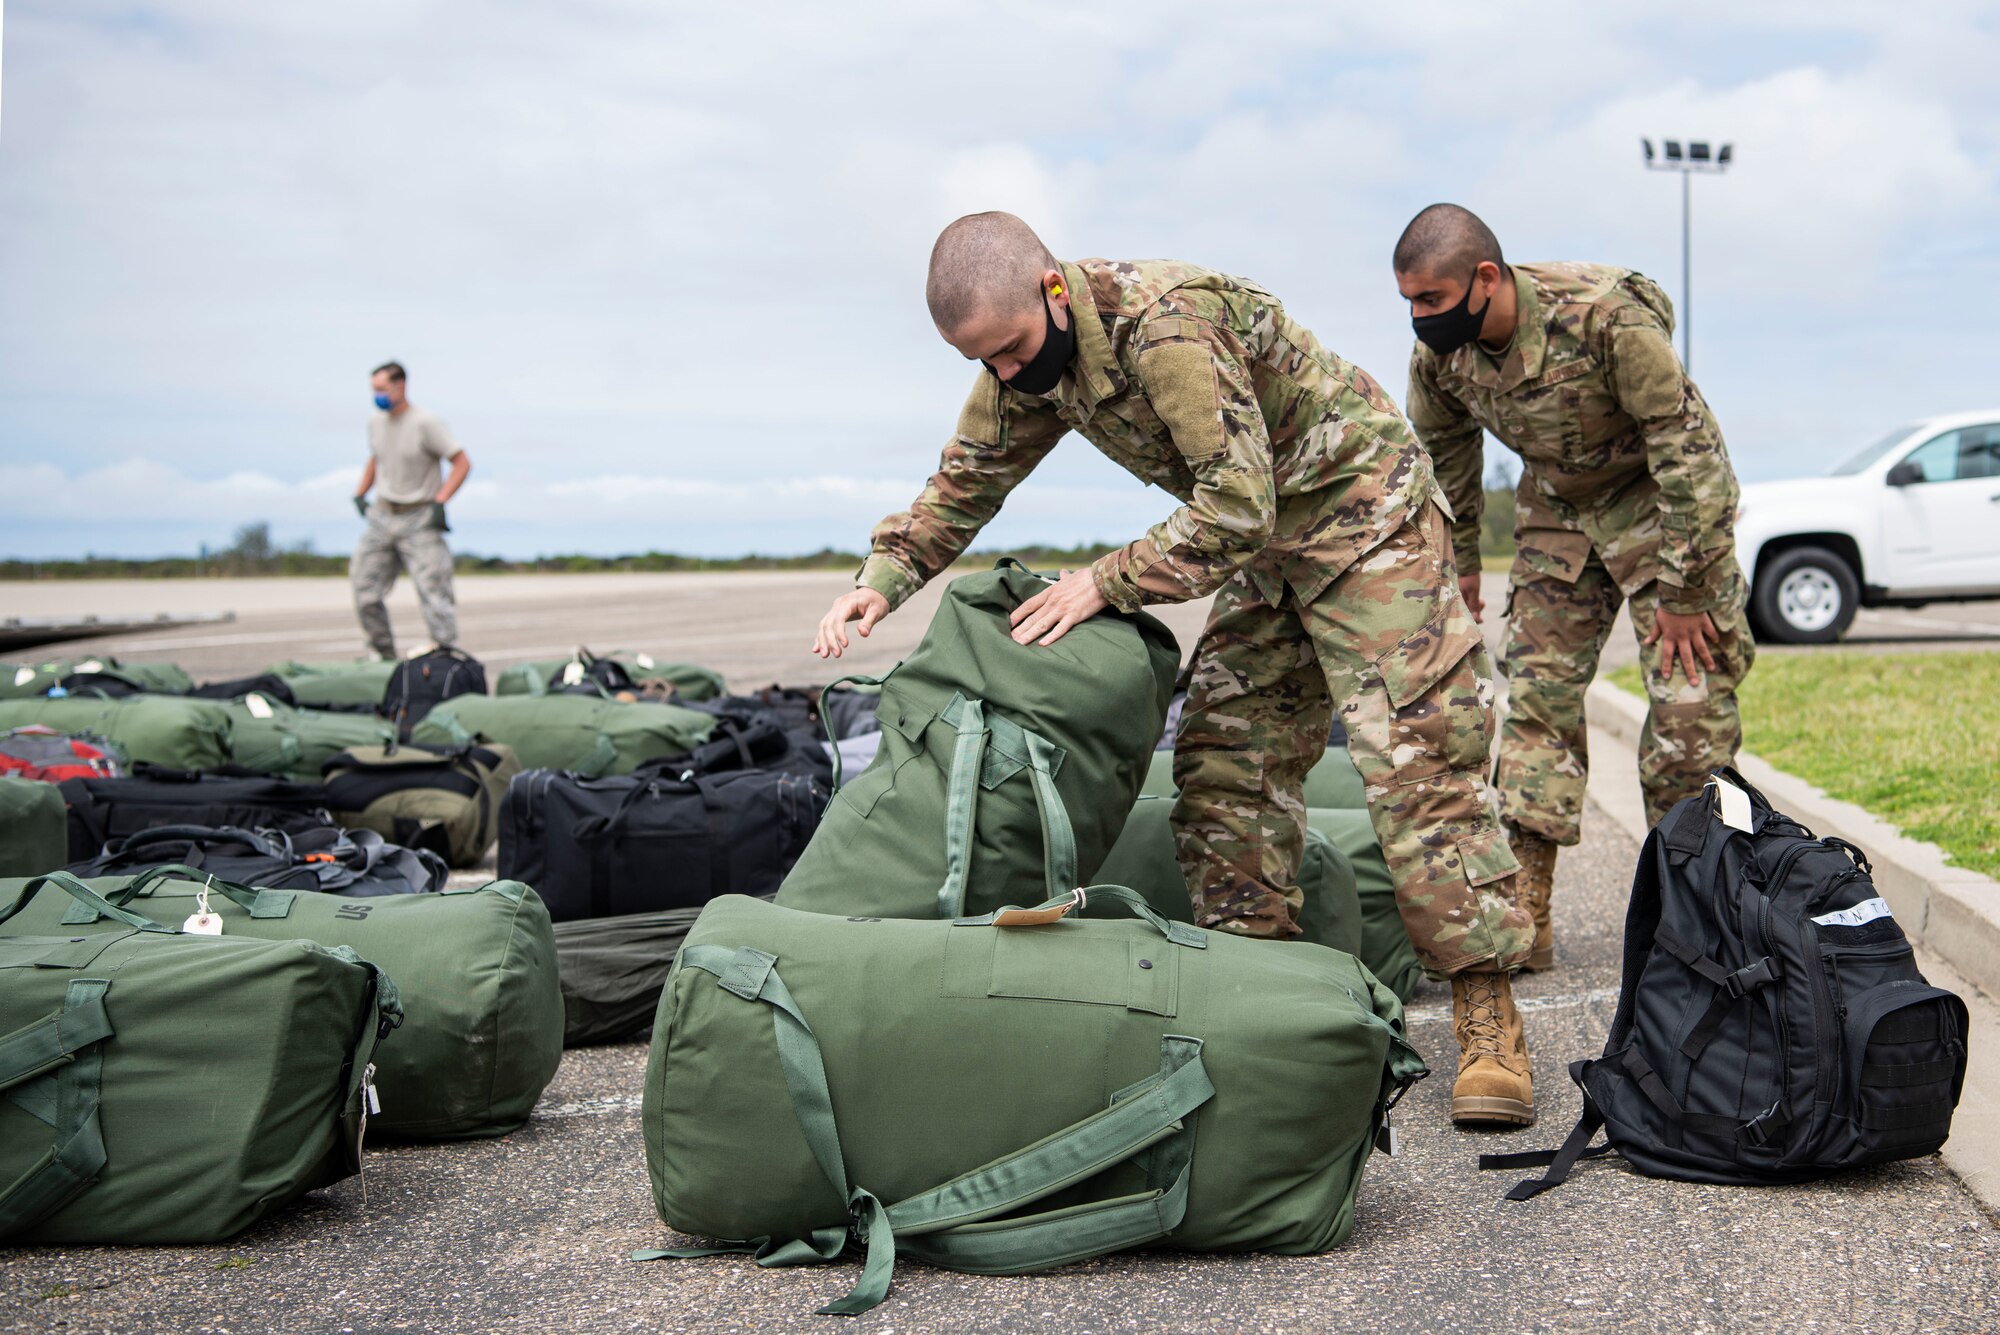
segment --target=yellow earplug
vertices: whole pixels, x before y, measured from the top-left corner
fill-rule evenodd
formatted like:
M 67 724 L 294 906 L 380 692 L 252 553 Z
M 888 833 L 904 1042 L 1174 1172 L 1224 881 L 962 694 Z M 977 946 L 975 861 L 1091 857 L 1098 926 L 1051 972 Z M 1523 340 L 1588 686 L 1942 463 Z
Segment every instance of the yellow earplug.
M 1057 283 L 1051 288 L 1051 295 L 1056 296 L 1063 295 L 1064 290 L 1061 284 Z

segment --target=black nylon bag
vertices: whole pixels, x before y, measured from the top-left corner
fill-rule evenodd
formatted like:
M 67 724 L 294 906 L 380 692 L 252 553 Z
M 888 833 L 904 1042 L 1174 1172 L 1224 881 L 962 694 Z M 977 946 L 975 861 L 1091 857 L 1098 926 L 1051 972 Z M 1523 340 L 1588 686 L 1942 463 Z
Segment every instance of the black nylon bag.
M 1571 1065 L 1583 1093 L 1584 1115 L 1559 1151 L 1482 1156 L 1481 1168 L 1550 1167 L 1546 1176 L 1516 1184 L 1507 1198 L 1522 1201 L 1563 1182 L 1578 1159 L 1615 1152 L 1647 1175 L 1709 1183 L 1750 1185 L 1808 1181 L 1840 1170 L 1934 1153 L 1945 1141 L 1964 1080 L 1969 1019 L 1963 1000 L 1928 983 L 1916 966 L 1910 942 L 1877 892 L 1865 853 L 1841 838 L 1822 838 L 1781 812 L 1732 770 L 1723 769 L 1700 794 L 1681 801 L 1649 835 L 1640 857 L 1626 923 L 1620 1000 L 1602 1058 Z M 1720 781 L 1744 794 L 1749 831 L 1727 824 Z M 1600 1126 L 1608 1144 L 1588 1148 Z
M 296 832 L 168 824 L 148 829 L 108 844 L 95 857 L 70 864 L 65 870 L 83 879 L 139 874 L 159 866 L 184 865 L 239 884 L 265 888 L 310 890 L 353 898 L 442 891 L 449 875 L 445 862 L 434 853 L 392 845 L 370 830 L 344 831 L 329 824 Z
M 683 756 L 658 758 L 640 763 L 634 770 L 635 774 L 657 772 L 680 778 L 751 769 L 797 773 L 814 778 L 831 789 L 832 761 L 814 731 L 789 727 L 781 716 L 761 712 L 748 715 L 721 713 L 708 742 Z
M 73 863 L 96 857 L 107 843 L 163 824 L 277 829 L 292 832 L 330 824 L 325 789 L 319 784 L 299 783 L 234 769 L 192 771 L 140 763 L 128 777 L 66 779 L 59 785 L 68 811 L 68 857 Z
M 658 767 L 647 772 L 592 779 L 550 770 L 528 770 L 513 780 L 503 810 L 499 847 L 499 876 L 533 884 L 556 922 L 698 906 L 724 894 L 772 895 L 803 851 L 831 794 L 827 785 L 808 775 L 760 770 L 738 770 L 684 778 Z
M 267 672 L 253 676 L 203 683 L 186 692 L 190 697 L 223 700 L 236 700 L 253 693 L 259 694 L 284 705 L 296 708 L 301 707 L 290 683 L 285 678 Z
M 388 680 L 379 713 L 397 727 L 400 740 L 409 742 L 412 730 L 438 703 L 463 694 L 488 694 L 485 670 L 480 662 L 455 646 L 438 646 L 426 653 L 400 662 Z

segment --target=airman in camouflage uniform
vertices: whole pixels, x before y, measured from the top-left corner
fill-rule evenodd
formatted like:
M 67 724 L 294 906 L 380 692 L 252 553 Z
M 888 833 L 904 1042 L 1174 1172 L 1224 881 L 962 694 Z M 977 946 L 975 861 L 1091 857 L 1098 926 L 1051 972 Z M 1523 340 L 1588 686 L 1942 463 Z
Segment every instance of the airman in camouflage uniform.
M 1733 525 L 1739 493 L 1720 431 L 1672 348 L 1673 312 L 1666 295 L 1644 275 L 1611 266 L 1577 263 L 1503 265 L 1492 242 L 1493 298 L 1483 310 L 1460 317 L 1468 337 L 1446 354 L 1419 340 L 1410 365 L 1409 411 L 1457 517 L 1452 536 L 1461 571 L 1477 571 L 1485 431 L 1522 456 L 1504 664 L 1510 691 L 1497 771 L 1503 814 L 1524 869 L 1517 889 L 1538 920 L 1533 969 L 1553 963 L 1547 908 L 1557 847 L 1576 844 L 1588 772 L 1584 698 L 1621 604 L 1631 608 L 1650 706 L 1638 753 L 1648 819 L 1655 822 L 1736 755 L 1741 733 L 1735 690 L 1755 655 L 1744 613 L 1746 584 L 1734 558 Z M 1437 307 L 1466 292 L 1461 308 L 1471 311 L 1470 255 L 1440 266 L 1398 249 L 1398 280 L 1406 298 L 1435 292 Z M 1705 626 L 1674 679 L 1673 636 L 1658 633 L 1678 616 Z M 1438 205 L 1411 223 L 1470 224 L 1491 241 L 1476 217 Z
M 1184 504 L 1142 537 L 1097 561 L 1087 573 L 1085 614 L 1217 595 L 1195 658 L 1175 751 L 1177 849 L 1202 925 L 1256 937 L 1296 937 L 1306 772 L 1322 751 L 1338 704 L 1412 942 L 1432 977 L 1471 977 L 1512 1016 L 1506 973 L 1526 958 L 1532 926 L 1510 899 L 1515 865 L 1483 787 L 1493 727 L 1490 658 L 1456 587 L 1448 527 L 1428 458 L 1390 398 L 1370 376 L 1326 349 L 1259 286 L 1186 263 L 1091 259 L 1049 266 L 1043 290 L 1050 341 L 1073 333 L 1075 352 L 1047 393 L 1026 393 L 988 359 L 934 475 L 911 508 L 880 523 L 857 582 L 893 608 L 955 560 L 1019 482 L 1073 429 L 1136 477 L 1170 492 Z M 1484 1068 L 1461 1080 L 1454 1112 L 1464 1120 L 1532 1121 L 1524 1043 L 1512 1070 Z M 837 602 L 821 638 L 854 615 Z M 1015 638 L 1044 629 L 1026 607 Z M 939 330 L 965 350 L 943 317 Z

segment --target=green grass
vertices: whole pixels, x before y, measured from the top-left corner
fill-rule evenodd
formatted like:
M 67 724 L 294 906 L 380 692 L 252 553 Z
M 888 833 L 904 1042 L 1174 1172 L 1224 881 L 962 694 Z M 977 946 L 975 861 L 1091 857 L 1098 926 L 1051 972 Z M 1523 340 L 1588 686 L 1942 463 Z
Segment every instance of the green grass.
M 2000 683 L 2000 653 L 1881 654 L 1820 652 L 1766 655 L 1754 666 L 1740 692 L 1747 751 L 1843 800 L 1854 802 L 1895 825 L 1911 837 L 1939 845 L 1957 865 L 1988 875 L 2000 875 Z M 1637 665 L 1610 673 L 1610 681 L 1635 694 L 1644 694 Z

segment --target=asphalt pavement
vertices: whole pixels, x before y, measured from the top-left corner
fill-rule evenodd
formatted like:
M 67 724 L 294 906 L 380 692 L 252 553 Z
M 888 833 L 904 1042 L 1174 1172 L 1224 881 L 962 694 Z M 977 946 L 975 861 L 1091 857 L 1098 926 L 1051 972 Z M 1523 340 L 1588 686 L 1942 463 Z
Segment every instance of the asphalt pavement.
M 1565 1066 L 1600 1050 L 1616 999 L 1618 938 L 1636 845 L 1593 804 L 1581 847 L 1564 854 L 1557 879 L 1558 968 L 1518 984 L 1535 1060 L 1541 1124 L 1508 1134 L 1459 1131 L 1447 1119 L 1454 1054 L 1446 989 L 1425 983 L 1409 1007 L 1412 1038 L 1438 1070 L 1399 1109 L 1403 1154 L 1370 1162 L 1350 1242 L 1322 1257 L 1142 1255 L 1103 1259 L 1040 1276 L 985 1279 L 903 1264 L 888 1302 L 851 1325 L 859 1331 L 1398 1331 L 1743 1330 L 1991 1331 L 2000 1328 L 2000 1229 L 1935 1156 L 1790 1188 L 1721 1188 L 1644 1179 L 1611 1160 L 1584 1165 L 1565 1187 L 1522 1205 L 1500 1199 L 1517 1174 L 1477 1172 L 1479 1152 L 1554 1146 L 1579 1111 Z M 632 1264 L 630 1251 L 675 1242 L 653 1215 L 638 1117 L 644 1045 L 572 1050 L 527 1127 L 504 1139 L 440 1145 L 372 1144 L 364 1178 L 313 1195 L 227 1245 L 195 1248 L 23 1248 L 0 1253 L 0 1331 L 730 1331 L 840 1328 L 812 1310 L 848 1289 L 854 1265 L 766 1272 L 739 1257 Z M 578 641 L 709 661 L 737 682 L 822 680 L 828 673 L 799 647 L 840 576 L 604 577 L 612 583 L 512 589 L 463 581 L 468 645 L 491 663 L 546 654 Z M 269 591 L 271 604 L 227 629 L 249 641 L 117 646 L 131 657 L 171 657 L 217 677 L 252 670 L 273 658 L 329 655 L 344 628 L 327 620 L 335 589 Z M 891 619 L 851 663 L 884 668 L 911 645 L 927 619 L 920 606 Z M 1173 614 L 1186 643 L 1199 610 Z

